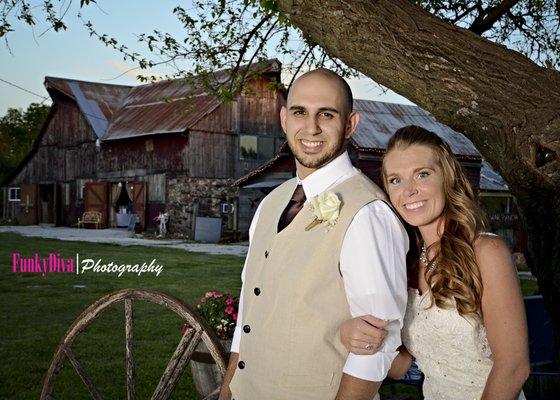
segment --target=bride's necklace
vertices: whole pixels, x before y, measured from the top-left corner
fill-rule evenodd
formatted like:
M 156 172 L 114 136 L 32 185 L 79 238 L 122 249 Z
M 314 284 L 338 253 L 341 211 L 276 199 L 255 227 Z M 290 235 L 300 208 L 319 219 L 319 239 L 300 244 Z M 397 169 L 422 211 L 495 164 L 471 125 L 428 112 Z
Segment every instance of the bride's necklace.
M 437 266 L 437 260 L 433 259 L 434 260 L 430 260 L 428 257 L 426 243 L 424 242 L 422 246 L 422 249 L 420 255 L 420 261 L 426 266 L 425 275 L 429 275 Z

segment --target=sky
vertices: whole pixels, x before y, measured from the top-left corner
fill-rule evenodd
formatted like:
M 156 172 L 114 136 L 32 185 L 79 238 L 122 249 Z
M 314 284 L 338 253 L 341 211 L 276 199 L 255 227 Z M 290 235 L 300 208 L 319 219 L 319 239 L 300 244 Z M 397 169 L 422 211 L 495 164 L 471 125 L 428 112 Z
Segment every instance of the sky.
M 8 43 L 0 42 L 0 116 L 4 116 L 8 108 L 26 108 L 32 102 L 50 104 L 49 96 L 43 85 L 44 77 L 51 76 L 105 83 L 136 85 L 140 84 L 136 78 L 140 70 L 132 70 L 135 66 L 132 62 L 123 60 L 122 55 L 115 50 L 108 48 L 98 40 L 90 37 L 82 22 L 76 16 L 79 11 L 79 1 L 74 0 L 65 20 L 69 30 L 58 32 L 48 30 L 46 25 L 40 23 L 33 29 L 22 23 L 12 22 L 15 31 L 6 36 Z M 186 8 L 185 1 L 171 0 L 98 0 L 98 5 L 91 5 L 81 10 L 83 20 L 92 20 L 97 31 L 105 33 L 131 48 L 143 54 L 148 54 L 144 47 L 137 43 L 137 36 L 142 33 L 148 33 L 156 29 L 168 32 L 180 38 L 183 33 L 180 24 L 172 13 L 173 7 L 179 4 Z M 413 104 L 405 98 L 391 91 L 384 92 L 380 87 L 368 78 L 348 80 L 356 98 L 408 104 Z M 170 67 L 160 66 L 149 73 L 156 75 L 164 75 L 171 72 Z M 65 4 L 67 0 L 57 4 Z

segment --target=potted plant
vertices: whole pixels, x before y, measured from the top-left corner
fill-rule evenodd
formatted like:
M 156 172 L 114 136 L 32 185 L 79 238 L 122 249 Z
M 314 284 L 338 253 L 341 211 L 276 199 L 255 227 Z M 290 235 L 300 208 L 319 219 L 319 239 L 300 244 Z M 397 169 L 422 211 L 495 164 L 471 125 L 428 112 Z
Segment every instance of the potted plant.
M 202 319 L 216 334 L 221 341 L 225 351 L 229 352 L 236 324 L 238 311 L 238 307 L 239 299 L 233 296 L 216 291 L 207 291 L 197 305 L 197 311 Z M 190 364 L 194 383 L 200 398 L 204 398 L 221 385 L 222 378 L 217 367 L 203 342 L 201 342 L 197 348 L 191 359 Z M 184 334 L 191 328 L 185 323 L 181 328 L 181 333 Z

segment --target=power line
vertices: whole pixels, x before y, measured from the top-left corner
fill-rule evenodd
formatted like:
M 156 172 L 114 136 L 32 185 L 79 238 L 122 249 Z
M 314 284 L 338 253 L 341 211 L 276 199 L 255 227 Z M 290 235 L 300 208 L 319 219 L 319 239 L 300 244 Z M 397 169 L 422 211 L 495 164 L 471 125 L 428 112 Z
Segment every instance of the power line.
M 43 99 L 43 101 L 41 104 L 48 100 L 50 99 L 48 98 L 31 91 L 19 86 L 18 85 L 5 80 L 1 78 L 0 77 L 0 81 L 26 92 L 39 97 Z M 97 115 L 90 114 L 84 111 L 82 111 L 82 113 L 91 117 L 99 119 L 104 121 L 108 120 L 104 117 L 105 116 L 101 117 Z
M 48 97 L 46 97 L 31 91 L 11 82 L 5 80 L 1 78 L 0 77 L 0 81 L 1 81 L 16 88 L 31 94 L 41 98 L 45 101 L 48 100 Z

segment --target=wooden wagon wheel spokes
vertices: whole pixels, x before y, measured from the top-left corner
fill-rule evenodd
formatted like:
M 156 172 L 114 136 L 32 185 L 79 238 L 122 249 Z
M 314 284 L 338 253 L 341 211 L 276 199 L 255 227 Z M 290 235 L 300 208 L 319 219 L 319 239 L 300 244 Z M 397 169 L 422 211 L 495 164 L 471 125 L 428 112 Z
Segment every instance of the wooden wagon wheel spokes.
M 52 394 L 55 380 L 62 367 L 64 359 L 68 359 L 85 385 L 93 399 L 98 400 L 103 399 L 97 388 L 72 350 L 72 345 L 77 336 L 82 332 L 104 311 L 110 306 L 119 302 L 124 302 L 125 319 L 126 369 L 127 400 L 135 400 L 135 367 L 133 347 L 133 300 L 147 301 L 158 304 L 174 312 L 184 319 L 193 328 L 182 336 L 151 398 L 153 400 L 164 400 L 169 399 L 188 362 L 200 341 L 204 342 L 223 377 L 226 367 L 224 352 L 218 339 L 212 330 L 205 325 L 198 315 L 180 300 L 172 296 L 157 291 L 138 289 L 124 289 L 106 295 L 91 305 L 72 323 L 59 345 L 52 360 L 44 380 L 40 400 L 50 400 L 54 399 Z

